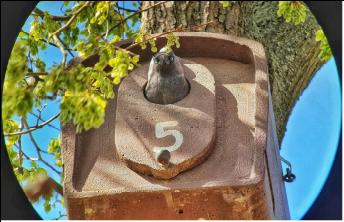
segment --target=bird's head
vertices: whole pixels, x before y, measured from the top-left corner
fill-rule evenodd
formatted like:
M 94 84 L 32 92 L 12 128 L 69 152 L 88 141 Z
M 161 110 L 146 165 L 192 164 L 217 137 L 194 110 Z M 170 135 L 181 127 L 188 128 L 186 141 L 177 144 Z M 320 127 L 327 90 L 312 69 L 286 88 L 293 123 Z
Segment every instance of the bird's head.
M 155 64 L 159 66 L 163 66 L 170 65 L 174 63 L 176 59 L 176 57 L 172 50 L 169 50 L 165 47 L 164 47 L 156 54 L 153 57 L 154 64 Z

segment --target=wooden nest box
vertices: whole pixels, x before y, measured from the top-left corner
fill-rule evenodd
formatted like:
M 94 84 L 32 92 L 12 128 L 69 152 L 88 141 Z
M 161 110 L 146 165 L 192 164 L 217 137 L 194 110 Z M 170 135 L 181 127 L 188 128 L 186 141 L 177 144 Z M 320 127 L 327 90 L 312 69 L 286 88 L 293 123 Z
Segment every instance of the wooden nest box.
M 153 55 L 149 50 L 141 50 L 139 46 L 131 50 L 140 56 L 141 66 L 132 71 L 115 90 L 116 98 L 108 101 L 104 124 L 99 128 L 76 134 L 74 125 L 68 124 L 62 127 L 63 160 L 65 173 L 64 184 L 64 194 L 69 219 L 290 219 L 282 173 L 271 99 L 269 95 L 267 65 L 264 50 L 261 44 L 248 39 L 219 34 L 200 32 L 196 33 L 175 33 L 180 39 L 180 48 L 173 51 L 181 59 L 191 90 L 185 98 L 173 104 L 166 105 L 154 104 L 146 100 L 143 94 L 143 88 L 147 81 L 147 74 L 150 60 Z M 169 149 L 171 155 L 168 166 L 159 164 L 154 153 L 161 148 Z M 93 66 L 99 58 L 95 55 L 81 62 L 86 66 Z M 166 42 L 165 38 L 157 38 L 157 47 L 162 48 Z M 129 42 L 122 42 L 120 46 L 125 46 Z

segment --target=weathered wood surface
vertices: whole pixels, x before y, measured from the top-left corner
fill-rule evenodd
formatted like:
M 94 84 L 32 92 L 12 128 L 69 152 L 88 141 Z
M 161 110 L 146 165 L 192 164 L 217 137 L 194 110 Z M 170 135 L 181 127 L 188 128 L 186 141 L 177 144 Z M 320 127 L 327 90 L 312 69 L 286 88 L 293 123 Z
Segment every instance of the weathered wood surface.
M 142 174 L 152 175 L 157 178 L 166 179 L 172 178 L 184 171 L 194 167 L 201 163 L 209 156 L 215 145 L 216 128 L 215 117 L 216 119 L 215 98 L 215 81 L 213 75 L 206 67 L 188 60 L 183 60 L 185 75 L 189 82 L 191 87 L 189 94 L 183 99 L 173 104 L 162 105 L 149 102 L 144 96 L 143 89 L 147 82 L 147 75 L 149 67 L 147 63 L 134 70 L 122 83 L 117 94 L 116 127 L 116 147 L 121 159 L 125 161 L 130 168 Z M 171 157 L 167 166 L 160 164 L 157 159 L 158 152 L 163 149 L 167 149 L 170 153 Z
M 179 175 L 168 181 L 142 175 L 131 170 L 121 161 L 115 148 L 116 100 L 110 100 L 106 111 L 105 122 L 99 129 L 95 129 L 76 135 L 72 126 L 64 125 L 62 137 L 65 173 L 64 189 L 68 215 L 72 219 L 246 219 L 287 219 L 288 215 L 283 182 L 281 178 L 281 169 L 278 163 L 278 148 L 270 143 L 277 139 L 272 127 L 268 128 L 268 86 L 266 62 L 263 49 L 260 44 L 250 40 L 224 35 L 201 33 L 180 33 L 181 48 L 176 50 L 176 54 L 190 61 L 190 63 L 204 65 L 215 77 L 216 111 L 216 146 L 208 159 L 198 166 Z M 150 54 L 143 54 L 142 58 L 148 58 Z M 164 44 L 158 41 L 158 48 Z
M 273 110 L 273 106 L 271 96 L 269 92 L 268 126 L 267 145 L 266 151 L 267 169 L 267 175 L 265 176 L 269 178 L 269 183 L 273 200 L 272 201 L 272 206 L 274 213 L 274 218 L 278 220 L 279 219 L 290 219 L 290 215 L 286 193 L 285 186 L 282 176 L 283 175 L 281 163 L 280 152 L 278 140 L 276 130 L 275 119 Z
M 255 40 L 261 43 L 264 47 L 268 59 L 269 77 L 276 121 L 276 126 L 279 142 L 281 142 L 283 137 L 288 118 L 297 100 L 316 72 L 324 63 L 319 56 L 321 49 L 319 45 L 320 42 L 315 41 L 315 35 L 319 25 L 314 15 L 307 8 L 307 17 L 304 23 L 297 25 L 287 22 L 277 14 L 279 1 L 240 1 L 232 2 L 225 9 L 219 1 L 168 1 L 164 4 L 159 5 L 142 13 L 142 22 L 140 28 L 143 32 L 156 33 L 166 32 L 170 30 L 179 29 L 194 31 L 218 33 L 243 37 Z M 143 1 L 142 8 L 146 8 L 155 4 L 155 1 Z M 211 22 L 213 23 L 206 25 L 201 25 Z

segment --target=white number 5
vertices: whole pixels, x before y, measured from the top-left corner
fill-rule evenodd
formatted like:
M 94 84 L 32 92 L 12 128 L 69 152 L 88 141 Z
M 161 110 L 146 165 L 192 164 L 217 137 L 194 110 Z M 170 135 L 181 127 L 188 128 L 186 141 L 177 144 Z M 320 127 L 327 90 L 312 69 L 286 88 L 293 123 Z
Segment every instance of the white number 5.
M 154 151 L 156 152 L 162 149 L 165 149 L 171 152 L 176 150 L 182 145 L 183 141 L 183 136 L 180 131 L 176 130 L 166 130 L 163 128 L 170 127 L 174 127 L 178 125 L 178 122 L 176 121 L 168 121 L 166 122 L 160 122 L 156 124 L 155 129 L 155 135 L 157 138 L 161 138 L 171 135 L 175 137 L 175 142 L 173 145 L 166 147 L 154 147 Z

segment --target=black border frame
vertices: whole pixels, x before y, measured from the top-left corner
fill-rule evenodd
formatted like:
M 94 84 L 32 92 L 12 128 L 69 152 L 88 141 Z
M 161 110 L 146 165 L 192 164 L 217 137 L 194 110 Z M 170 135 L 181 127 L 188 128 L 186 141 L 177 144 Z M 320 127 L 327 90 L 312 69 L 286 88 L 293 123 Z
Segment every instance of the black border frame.
M 5 147 L 3 133 L 1 136 L 1 219 L 41 219 L 37 212 L 33 208 L 31 204 L 26 197 L 14 175 Z M 328 178 L 320 194 L 311 208 L 306 214 L 303 219 L 342 219 L 342 138 L 341 133 L 335 160 Z M 1 93 L 8 59 L 15 40 L 19 31 L 29 15 L 39 1 L 1 1 Z M 339 73 L 340 81 L 342 78 L 342 1 L 328 1 L 324 2 L 310 1 L 306 1 L 307 5 L 316 17 L 320 25 L 322 26 L 331 46 Z

